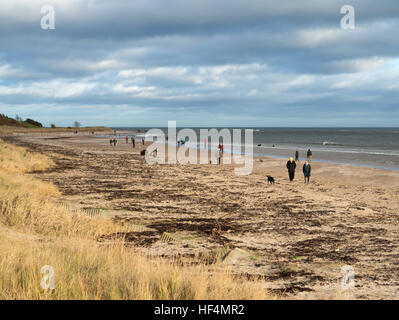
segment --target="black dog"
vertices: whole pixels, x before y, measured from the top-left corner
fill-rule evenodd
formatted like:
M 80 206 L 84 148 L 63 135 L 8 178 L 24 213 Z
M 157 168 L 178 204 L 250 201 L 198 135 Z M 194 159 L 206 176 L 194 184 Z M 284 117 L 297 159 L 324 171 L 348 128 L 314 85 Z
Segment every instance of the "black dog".
M 275 179 L 271 176 L 267 176 L 268 182 L 268 184 L 274 184 L 275 183 Z

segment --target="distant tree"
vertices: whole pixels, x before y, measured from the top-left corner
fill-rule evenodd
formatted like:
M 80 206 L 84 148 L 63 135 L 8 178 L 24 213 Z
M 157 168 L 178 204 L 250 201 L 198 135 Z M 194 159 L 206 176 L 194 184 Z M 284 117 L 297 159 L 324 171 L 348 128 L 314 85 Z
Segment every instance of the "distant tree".
M 56 128 L 55 124 L 51 124 L 51 128 Z
M 24 120 L 17 114 L 15 117 L 15 120 L 21 122 Z
M 74 127 L 77 128 L 79 128 L 81 125 L 81 123 L 77 121 L 74 122 Z

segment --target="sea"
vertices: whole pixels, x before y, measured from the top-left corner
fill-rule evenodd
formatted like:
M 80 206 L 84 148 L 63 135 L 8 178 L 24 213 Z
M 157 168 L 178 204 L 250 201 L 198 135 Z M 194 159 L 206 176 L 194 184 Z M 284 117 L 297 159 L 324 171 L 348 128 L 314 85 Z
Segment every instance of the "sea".
M 285 158 L 294 157 L 295 151 L 298 150 L 300 160 L 305 159 L 307 150 L 311 149 L 313 156 L 313 161 L 362 166 L 393 170 L 399 170 L 399 128 L 246 128 L 253 129 L 253 152 L 255 156 L 260 156 L 280 158 Z M 124 127 L 111 128 L 117 131 L 141 131 L 136 136 L 140 137 L 150 128 Z M 244 128 L 237 128 L 242 130 L 242 142 L 244 142 Z M 197 132 L 199 138 L 199 128 L 191 128 Z M 167 134 L 167 128 L 160 128 Z M 181 129 L 177 127 L 177 132 Z M 226 147 L 229 143 L 224 143 Z M 223 128 L 215 128 L 219 130 Z

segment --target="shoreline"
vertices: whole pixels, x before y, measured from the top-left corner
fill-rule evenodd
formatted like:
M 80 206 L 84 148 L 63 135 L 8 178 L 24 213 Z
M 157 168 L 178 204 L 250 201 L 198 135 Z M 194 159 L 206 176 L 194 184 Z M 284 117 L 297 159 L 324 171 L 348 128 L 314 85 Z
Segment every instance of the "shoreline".
M 350 151 L 324 150 L 320 150 L 316 149 L 312 149 L 314 155 L 316 154 L 322 155 L 322 158 L 313 157 L 312 162 L 350 166 L 366 168 L 371 168 L 392 171 L 399 171 L 399 166 L 392 166 L 374 163 L 371 161 L 363 160 L 361 155 L 372 155 L 378 157 L 379 154 L 370 151 L 358 152 Z M 279 159 L 287 159 L 295 153 L 295 147 L 286 146 L 282 148 L 278 147 L 268 147 L 263 142 L 261 148 L 254 142 L 253 149 L 253 156 L 255 157 Z M 145 135 L 145 132 L 137 132 L 137 130 L 122 130 L 117 132 L 117 137 L 123 138 L 123 135 L 136 136 L 140 139 Z M 342 160 L 339 159 L 342 154 L 349 156 L 353 155 L 354 156 L 359 155 L 358 158 L 351 161 L 346 159 Z M 275 151 L 275 154 L 269 153 L 262 153 L 256 150 L 260 148 L 271 149 L 267 151 Z M 102 138 L 114 136 L 112 133 L 108 135 L 101 134 L 95 136 Z M 199 141 L 197 146 L 187 146 L 198 150 L 202 149 Z M 395 157 L 397 154 L 381 154 L 380 157 L 390 156 Z M 307 151 L 301 148 L 297 148 L 303 153 Z M 212 151 L 215 151 L 216 145 L 212 145 Z M 307 157 L 302 157 L 301 162 L 305 161 Z M 225 152 L 229 152 L 226 149 Z
M 0 136 L 27 136 L 31 135 L 34 136 L 55 135 L 57 136 L 67 134 L 72 137 L 80 137 L 81 134 L 98 139 L 106 139 L 115 136 L 111 127 L 111 130 L 108 129 L 96 131 L 93 137 L 91 134 L 92 129 L 83 130 L 77 135 L 74 134 L 72 130 L 56 131 L 29 131 L 10 133 L 0 133 Z M 312 163 L 328 164 L 333 165 L 375 169 L 387 171 L 397 172 L 399 171 L 399 167 L 392 167 L 373 164 L 353 162 L 348 162 L 336 160 L 317 159 L 313 156 Z M 276 154 L 261 154 L 254 152 L 253 155 L 254 159 L 264 159 L 289 160 L 290 155 L 285 156 Z M 131 136 L 131 135 L 138 136 L 143 135 L 143 132 L 139 132 L 136 130 L 124 130 L 117 132 L 117 137 L 123 139 L 125 134 Z M 301 158 L 300 163 L 306 161 L 306 158 Z M 189 147 L 195 149 L 200 150 L 200 147 Z M 327 152 L 334 153 L 334 151 L 320 151 L 323 152 Z M 287 148 L 288 149 L 275 149 L 278 150 L 291 150 Z M 295 150 L 293 148 L 291 154 L 293 154 Z M 254 149 L 258 146 L 254 145 Z M 215 151 L 216 146 L 212 151 Z M 141 145 L 141 142 L 137 144 Z M 148 145 L 147 141 L 145 145 Z M 271 149 L 273 147 L 267 147 Z

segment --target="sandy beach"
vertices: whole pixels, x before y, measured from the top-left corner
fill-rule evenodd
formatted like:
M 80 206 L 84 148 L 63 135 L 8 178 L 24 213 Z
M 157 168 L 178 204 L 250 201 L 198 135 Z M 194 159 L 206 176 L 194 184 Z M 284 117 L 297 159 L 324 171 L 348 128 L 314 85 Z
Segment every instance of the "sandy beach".
M 3 136 L 5 141 L 48 156 L 56 163 L 55 167 L 43 173 L 34 173 L 38 178 L 54 183 L 62 193 L 60 201 L 79 208 L 93 210 L 106 218 L 111 218 L 121 223 L 137 226 L 137 231 L 124 234 L 130 244 L 151 255 L 179 259 L 184 263 L 215 263 L 219 256 L 222 264 L 231 266 L 235 273 L 246 275 L 250 278 L 265 277 L 265 285 L 270 291 L 289 299 L 341 299 L 347 297 L 358 299 L 397 299 L 399 292 L 399 268 L 397 261 L 399 254 L 398 212 L 399 206 L 399 172 L 355 166 L 319 163 L 315 154 L 310 185 L 303 185 L 302 162 L 298 165 L 295 180 L 290 184 L 285 166 L 286 160 L 255 157 L 253 174 L 245 176 L 236 176 L 232 165 L 148 165 L 140 154 L 143 147 L 137 140 L 135 149 L 120 138 L 116 147 L 110 147 L 108 138 L 99 138 L 87 133 L 42 133 Z M 355 288 L 343 292 L 340 285 L 342 266 L 353 266 L 355 273 Z M 266 175 L 272 175 L 276 180 L 276 184 L 268 186 Z M 100 237 L 99 241 L 109 241 L 109 237 Z

